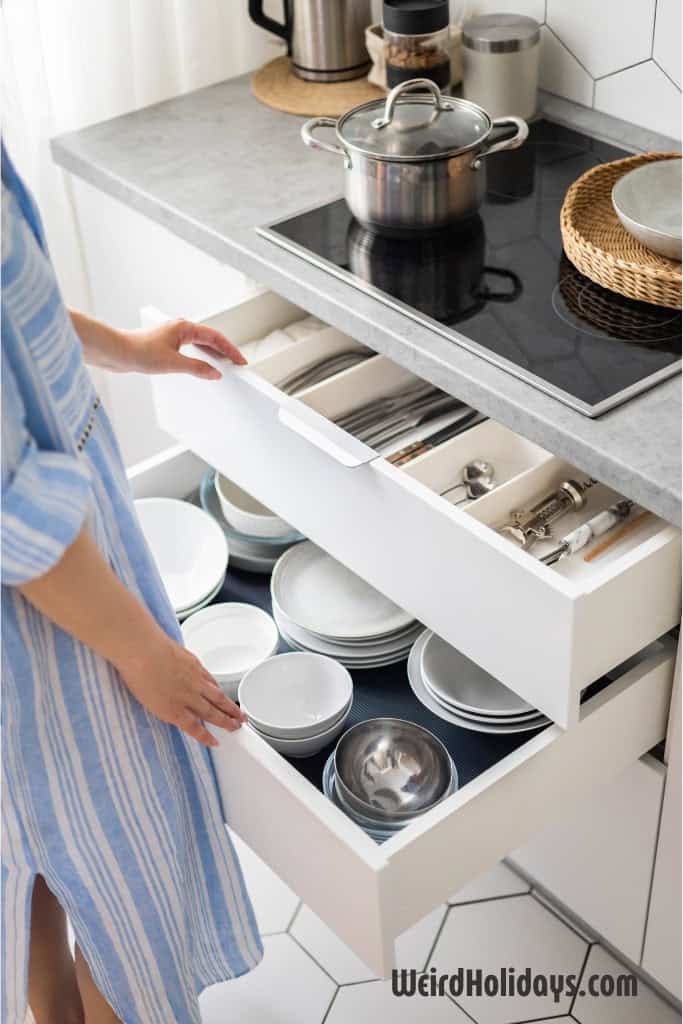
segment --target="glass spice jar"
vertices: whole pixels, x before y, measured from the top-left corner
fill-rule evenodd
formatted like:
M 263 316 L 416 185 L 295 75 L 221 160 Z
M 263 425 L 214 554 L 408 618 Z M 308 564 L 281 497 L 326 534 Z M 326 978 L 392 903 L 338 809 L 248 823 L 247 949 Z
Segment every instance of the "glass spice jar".
M 387 85 L 391 88 L 409 79 L 424 78 L 432 80 L 443 90 L 450 86 L 449 9 L 449 0 L 385 0 L 383 11 L 383 29 L 386 63 Z

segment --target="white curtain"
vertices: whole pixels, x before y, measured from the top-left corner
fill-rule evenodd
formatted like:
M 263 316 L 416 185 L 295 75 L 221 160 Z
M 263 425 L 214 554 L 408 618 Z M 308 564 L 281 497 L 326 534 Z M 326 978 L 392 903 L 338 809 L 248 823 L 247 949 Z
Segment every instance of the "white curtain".
M 242 73 L 277 55 L 278 42 L 248 21 L 247 0 L 4 0 L 0 9 L 2 55 L 3 134 L 14 161 L 38 199 L 54 261 L 67 302 L 81 309 L 90 309 L 87 275 L 79 245 L 67 179 L 50 160 L 49 137 L 85 126 Z M 282 0 L 271 0 L 269 14 L 282 17 Z

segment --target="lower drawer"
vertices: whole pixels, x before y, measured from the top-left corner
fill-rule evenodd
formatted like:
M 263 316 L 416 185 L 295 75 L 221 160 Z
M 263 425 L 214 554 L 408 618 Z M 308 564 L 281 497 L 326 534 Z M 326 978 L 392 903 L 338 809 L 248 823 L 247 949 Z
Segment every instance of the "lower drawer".
M 680 532 L 654 517 L 600 560 L 587 565 L 580 556 L 548 567 L 501 536 L 494 527 L 514 509 L 579 471 L 492 421 L 477 426 L 400 469 L 330 422 L 359 403 L 389 392 L 411 377 L 408 372 L 378 355 L 293 399 L 277 388 L 277 381 L 315 354 L 358 344 L 330 329 L 322 342 L 305 341 L 253 367 L 237 368 L 223 363 L 224 377 L 216 384 L 178 375 L 154 378 L 155 400 L 160 426 L 326 550 L 566 729 L 578 722 L 581 690 L 670 629 L 680 618 Z M 304 316 L 303 312 L 269 292 L 215 316 L 209 321 L 240 345 Z M 476 456 L 495 460 L 500 487 L 466 509 L 456 507 L 439 494 L 457 479 L 463 465 Z M 607 488 L 594 486 L 586 514 L 592 514 L 615 498 Z

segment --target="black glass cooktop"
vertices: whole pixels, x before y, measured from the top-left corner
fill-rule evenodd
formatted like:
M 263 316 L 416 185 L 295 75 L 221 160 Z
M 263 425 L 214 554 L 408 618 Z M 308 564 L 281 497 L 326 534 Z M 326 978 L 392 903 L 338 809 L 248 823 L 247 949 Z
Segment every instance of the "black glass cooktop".
M 678 372 L 681 362 L 681 311 L 626 299 L 597 285 L 579 273 L 563 254 L 560 230 L 560 210 L 568 186 L 591 166 L 626 155 L 621 150 L 544 119 L 531 124 L 529 139 L 521 149 L 492 156 L 487 161 L 487 194 L 479 214 L 460 229 L 414 240 L 386 238 L 364 229 L 351 215 L 343 198 L 261 229 L 259 233 L 412 317 L 434 330 L 593 418 Z

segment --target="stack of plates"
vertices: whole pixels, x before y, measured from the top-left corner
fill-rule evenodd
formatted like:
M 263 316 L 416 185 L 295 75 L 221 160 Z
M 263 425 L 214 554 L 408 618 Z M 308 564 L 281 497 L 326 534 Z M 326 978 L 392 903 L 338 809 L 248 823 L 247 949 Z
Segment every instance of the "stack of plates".
M 311 542 L 305 542 L 289 549 L 278 561 L 272 574 L 271 591 L 274 617 L 283 638 L 295 649 L 312 651 L 332 657 L 348 667 L 358 669 L 385 666 L 406 659 L 421 627 L 411 615 L 401 609 Z
M 462 728 L 485 733 L 519 733 L 544 727 L 550 722 L 546 717 L 431 631 L 425 630 L 415 643 L 408 661 L 408 675 L 411 688 L 422 704 L 439 717 Z
M 224 533 L 212 518 L 199 508 L 187 502 L 164 498 L 137 499 L 135 506 L 140 524 L 177 617 L 182 620 L 205 606 L 216 597 L 224 582 L 228 563 L 228 544 Z
M 200 486 L 200 502 L 203 509 L 215 519 L 227 538 L 230 546 L 230 561 L 232 567 L 254 573 L 270 574 L 279 557 L 294 544 L 303 539 L 301 534 L 291 529 L 285 534 L 273 538 L 246 534 L 239 531 L 225 520 L 215 487 L 216 472 L 211 469 L 204 477 Z

